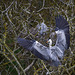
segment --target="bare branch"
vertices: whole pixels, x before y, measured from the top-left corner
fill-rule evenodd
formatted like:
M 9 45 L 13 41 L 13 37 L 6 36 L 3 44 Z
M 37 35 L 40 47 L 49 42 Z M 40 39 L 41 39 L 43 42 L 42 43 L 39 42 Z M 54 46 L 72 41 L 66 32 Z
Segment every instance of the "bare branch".
M 35 61 L 34 59 L 30 65 L 28 65 L 28 67 L 24 69 L 24 72 L 28 71 L 35 63 L 37 59 L 35 59 Z
M 4 13 L 9 10 L 11 6 L 12 6 L 15 0 L 10 4 L 10 6 L 3 11 L 1 12 Z

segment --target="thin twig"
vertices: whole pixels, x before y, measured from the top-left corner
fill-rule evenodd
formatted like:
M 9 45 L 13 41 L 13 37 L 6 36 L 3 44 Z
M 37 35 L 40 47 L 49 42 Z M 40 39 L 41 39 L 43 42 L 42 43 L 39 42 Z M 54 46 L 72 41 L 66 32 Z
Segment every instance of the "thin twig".
M 3 11 L 1 12 L 4 13 L 9 10 L 11 6 L 12 6 L 15 0 L 10 4 L 10 6 Z
M 16 70 L 18 74 L 19 75 L 20 75 L 20 73 L 18 69 L 12 62 L 10 59 L 10 57 L 9 59 L 5 53 L 2 54 L 10 61 L 10 62 L 14 67 Z
M 23 70 L 22 66 L 21 65 L 15 56 L 13 52 L 7 45 L 7 44 L 4 43 L 4 45 L 6 48 L 10 53 L 13 57 L 21 69 L 23 71 L 24 75 L 26 75 L 24 71 Z
M 25 67 L 24 72 L 28 71 L 35 63 L 37 59 L 36 59 L 34 60 L 33 60 L 31 64 L 26 68 Z

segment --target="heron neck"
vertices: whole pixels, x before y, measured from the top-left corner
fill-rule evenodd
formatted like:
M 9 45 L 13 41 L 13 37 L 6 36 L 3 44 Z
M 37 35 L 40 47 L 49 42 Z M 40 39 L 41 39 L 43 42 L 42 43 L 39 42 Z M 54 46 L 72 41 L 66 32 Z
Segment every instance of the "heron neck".
M 52 46 L 52 44 L 49 44 L 49 50 Z

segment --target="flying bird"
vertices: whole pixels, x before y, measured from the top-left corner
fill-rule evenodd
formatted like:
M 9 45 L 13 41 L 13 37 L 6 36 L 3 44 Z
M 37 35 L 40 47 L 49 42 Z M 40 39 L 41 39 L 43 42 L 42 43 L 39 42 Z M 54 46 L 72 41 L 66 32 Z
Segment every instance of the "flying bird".
M 59 15 L 55 18 L 56 24 L 55 32 L 57 36 L 56 44 L 53 46 L 52 45 L 52 40 L 50 39 L 48 40 L 49 46 L 49 47 L 44 46 L 44 45 L 37 41 L 32 39 L 33 40 L 30 40 L 18 37 L 17 40 L 17 41 L 20 45 L 21 46 L 26 49 L 30 51 L 36 56 L 41 59 L 46 61 L 52 66 L 57 66 L 61 65 L 60 59 L 62 59 L 64 55 L 64 51 L 68 49 L 70 44 L 70 38 L 69 29 L 69 25 L 65 18 L 63 16 Z

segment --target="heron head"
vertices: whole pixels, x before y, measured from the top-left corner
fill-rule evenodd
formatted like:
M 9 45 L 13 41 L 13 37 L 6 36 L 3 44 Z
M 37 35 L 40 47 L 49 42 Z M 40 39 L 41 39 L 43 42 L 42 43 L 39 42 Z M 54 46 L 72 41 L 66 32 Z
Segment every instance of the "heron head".
M 52 44 L 52 40 L 50 39 L 46 42 L 49 43 L 49 46 L 53 45 Z

